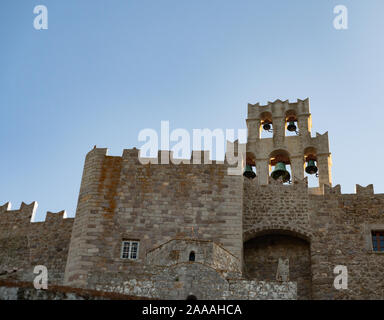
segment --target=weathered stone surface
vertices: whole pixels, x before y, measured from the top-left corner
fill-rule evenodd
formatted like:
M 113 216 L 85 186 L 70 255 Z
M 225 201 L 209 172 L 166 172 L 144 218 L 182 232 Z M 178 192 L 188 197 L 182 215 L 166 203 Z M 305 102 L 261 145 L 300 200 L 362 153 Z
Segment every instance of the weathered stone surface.
M 133 279 L 129 280 L 117 279 L 114 274 L 106 275 L 99 275 L 99 277 L 106 277 L 110 280 L 109 284 L 101 285 L 96 285 L 95 289 L 102 291 L 116 292 L 125 294 L 142 296 L 150 298 L 173 299 L 183 300 L 190 296 L 194 296 L 198 299 L 225 299 L 248 300 L 272 300 L 297 299 L 297 290 L 296 283 L 292 282 L 258 281 L 250 281 L 243 279 L 226 279 L 224 275 L 216 270 L 199 263 L 181 263 L 181 264 L 165 267 L 155 270 L 146 269 L 147 273 L 142 280 Z
M 292 281 L 297 283 L 298 295 L 299 299 L 311 299 L 311 266 L 310 247 L 309 243 L 304 240 L 291 236 L 276 234 L 270 234 L 251 239 L 244 244 L 244 274 L 249 279 L 269 281 L 274 281 L 278 280 L 285 281 Z M 281 262 L 279 267 L 279 260 L 286 261 L 286 265 Z M 281 279 L 276 279 L 278 273 Z
M 241 270 L 240 260 L 229 252 L 211 241 L 205 240 L 204 241 L 195 239 L 173 239 L 156 248 L 147 252 L 146 260 L 146 264 L 152 265 L 167 266 L 189 261 L 190 252 L 194 253 L 195 261 L 206 265 L 218 270 L 230 272 L 240 272 Z
M 103 292 L 92 290 L 88 290 L 72 288 L 60 286 L 51 286 L 47 289 L 36 289 L 30 285 L 32 283 L 18 282 L 0 281 L 0 300 L 126 300 L 147 299 L 146 297 L 123 295 L 123 294 Z
M 293 103 L 278 100 L 265 106 L 249 105 L 247 124 L 248 134 L 246 161 L 256 167 L 257 179 L 250 180 L 242 176 L 228 175 L 229 163 L 212 161 L 209 165 L 207 152 L 194 152 L 192 158 L 175 165 L 172 161 L 161 164 L 153 159 L 144 164 L 139 161 L 137 149 L 126 149 L 121 157 L 108 156 L 106 149 L 93 148 L 86 157 L 75 219 L 63 219 L 64 213 L 48 213 L 45 222 L 30 223 L 37 204 L 22 204 L 19 210 L 11 211 L 9 202 L 0 207 L 0 278 L 30 282 L 34 279 L 33 266 L 46 265 L 49 273 L 49 283 L 152 298 L 183 299 L 191 295 L 204 299 L 384 299 L 384 254 L 372 250 L 371 231 L 384 230 L 384 194 L 374 194 L 373 185 L 365 187 L 356 184 L 356 194 L 342 194 L 340 185 L 332 187 L 331 174 L 331 159 L 327 133 L 311 136 L 311 118 L 308 99 Z M 284 184 L 269 178 L 271 162 L 280 156 L 291 165 L 292 184 Z M 319 187 L 309 189 L 304 170 L 304 164 L 308 156 L 315 157 L 319 172 Z M 138 260 L 121 260 L 121 245 L 123 240 L 140 241 Z M 348 268 L 348 290 L 337 290 L 334 286 L 334 269 L 339 264 Z M 260 139 L 260 126 L 267 119 L 273 123 L 273 138 Z M 285 129 L 288 116 L 296 119 L 299 131 L 297 136 L 285 136 Z M 0 295 L 12 297 L 20 295 L 18 288 L 0 288 Z M 41 296 L 26 290 L 21 296 L 33 299 Z M 159 155 L 163 161 L 173 156 L 163 150 Z M 188 259 L 193 250 L 194 262 Z M 59 296 L 64 299 L 75 296 Z
M 36 275 L 32 273 L 35 265 L 43 265 L 47 267 L 49 271 L 49 277 L 48 279 L 50 284 L 62 284 L 63 280 L 72 228 L 74 219 L 63 219 L 64 212 L 54 213 L 48 213 L 45 222 L 31 222 L 35 204 L 29 205 L 23 204 L 19 210 L 3 210 L 0 214 L 0 279 L 11 279 L 25 281 L 32 281 Z

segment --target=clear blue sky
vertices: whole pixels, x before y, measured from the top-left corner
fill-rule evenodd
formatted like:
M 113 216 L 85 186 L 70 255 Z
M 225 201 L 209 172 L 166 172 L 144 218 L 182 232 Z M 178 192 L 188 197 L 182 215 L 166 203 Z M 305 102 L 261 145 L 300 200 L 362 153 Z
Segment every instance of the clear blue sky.
M 343 193 L 353 193 L 355 184 L 365 185 L 373 183 L 377 193 L 384 193 L 383 164 L 384 113 L 383 109 L 384 61 L 384 2 L 380 0 L 320 0 L 244 0 L 240 1 L 220 0 L 112 0 L 51 1 L 35 0 L 3 0 L 0 9 L 0 114 L 1 118 L 0 133 L 1 152 L 0 163 L 0 203 L 11 201 L 16 210 L 22 201 L 29 203 L 35 200 L 39 203 L 37 219 L 42 219 L 47 211 L 67 210 L 68 216 L 74 216 L 85 154 L 95 145 L 109 148 L 110 155 L 121 155 L 123 149 L 142 145 L 137 138 L 139 131 L 145 128 L 160 129 L 160 120 L 170 120 L 171 129 L 180 128 L 244 128 L 248 102 L 265 104 L 268 100 L 310 98 L 314 133 L 329 131 L 333 165 L 333 184 L 341 184 Z M 349 10 L 349 29 L 341 31 L 333 29 L 333 7 L 338 4 L 346 5 Z M 33 28 L 33 7 L 41 4 L 46 5 L 49 13 L 49 30 L 38 31 Z

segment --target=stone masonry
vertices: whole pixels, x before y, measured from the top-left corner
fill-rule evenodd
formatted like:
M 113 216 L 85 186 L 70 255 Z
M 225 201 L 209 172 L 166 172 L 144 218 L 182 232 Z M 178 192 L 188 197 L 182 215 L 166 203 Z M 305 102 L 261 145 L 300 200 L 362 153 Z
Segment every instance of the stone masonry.
M 86 156 L 75 219 L 67 219 L 64 212 L 48 213 L 45 222 L 32 222 L 37 204 L 22 204 L 19 210 L 11 210 L 9 202 L 0 207 L 0 280 L 30 282 L 34 280 L 33 268 L 37 265 L 44 265 L 48 268 L 50 285 L 146 298 L 165 299 L 384 299 L 384 251 L 373 251 L 372 232 L 384 232 L 384 194 L 375 194 L 372 185 L 365 187 L 357 185 L 355 194 L 342 194 L 340 186 L 332 186 L 331 171 L 332 164 L 327 133 L 311 135 L 311 118 L 308 99 L 292 103 L 278 100 L 265 106 L 248 105 L 248 136 L 243 163 L 254 168 L 256 179 L 228 174 L 229 161 L 204 163 L 210 157 L 207 152 L 193 152 L 192 158 L 175 165 L 171 160 L 167 164 L 141 163 L 137 148 L 124 150 L 122 156 L 109 156 L 106 149 L 94 147 Z M 339 265 L 346 266 L 348 271 L 348 289 L 336 290 L 334 268 Z M 279 161 L 289 169 L 291 178 L 288 184 L 271 178 L 271 171 Z M 309 189 L 305 170 L 309 160 L 315 161 L 318 171 L 319 186 Z M 138 242 L 137 256 L 128 259 L 122 255 L 124 242 Z M 272 126 L 273 132 L 269 138 L 262 138 L 261 133 L 266 122 Z M 287 124 L 293 122 L 297 125 L 297 135 L 287 135 Z M 160 151 L 159 158 L 173 158 L 169 151 Z M 194 163 L 197 158 L 202 164 Z

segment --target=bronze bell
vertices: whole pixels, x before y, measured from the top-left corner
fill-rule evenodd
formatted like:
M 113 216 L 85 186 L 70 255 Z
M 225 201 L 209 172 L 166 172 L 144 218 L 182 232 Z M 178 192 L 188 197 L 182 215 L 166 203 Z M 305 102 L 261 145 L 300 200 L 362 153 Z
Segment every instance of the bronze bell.
M 271 123 L 267 120 L 266 121 L 265 120 L 263 124 L 263 128 L 266 132 L 267 131 L 271 130 Z
M 315 160 L 308 160 L 307 165 L 305 169 L 305 170 L 307 173 L 313 175 L 311 174 L 316 174 L 318 170 L 318 169 L 315 163 Z
M 290 173 L 286 170 L 286 166 L 285 163 L 281 162 L 278 162 L 275 166 L 275 167 L 272 173 L 271 172 L 271 177 L 275 180 L 279 179 L 281 176 L 283 180 L 283 182 L 288 182 L 290 179 Z
M 291 132 L 295 132 L 297 129 L 297 128 L 294 121 L 289 121 L 287 128 L 287 130 Z
M 267 131 L 271 130 L 271 126 L 270 122 L 264 122 L 263 124 L 263 128 L 266 132 Z
M 250 179 L 254 179 L 256 176 L 255 172 L 252 170 L 252 166 L 250 165 L 246 165 L 245 172 L 244 170 L 243 176 L 244 176 Z

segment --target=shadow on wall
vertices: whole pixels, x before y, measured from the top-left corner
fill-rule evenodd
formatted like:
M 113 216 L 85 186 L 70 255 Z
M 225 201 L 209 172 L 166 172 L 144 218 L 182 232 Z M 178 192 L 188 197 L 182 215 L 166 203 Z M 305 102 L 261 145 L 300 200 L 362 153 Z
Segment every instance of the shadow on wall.
M 298 299 L 311 299 L 311 276 L 310 243 L 305 240 L 290 235 L 280 234 L 264 234 L 251 239 L 244 243 L 244 274 L 249 280 L 270 281 L 292 281 L 297 282 L 297 289 Z

